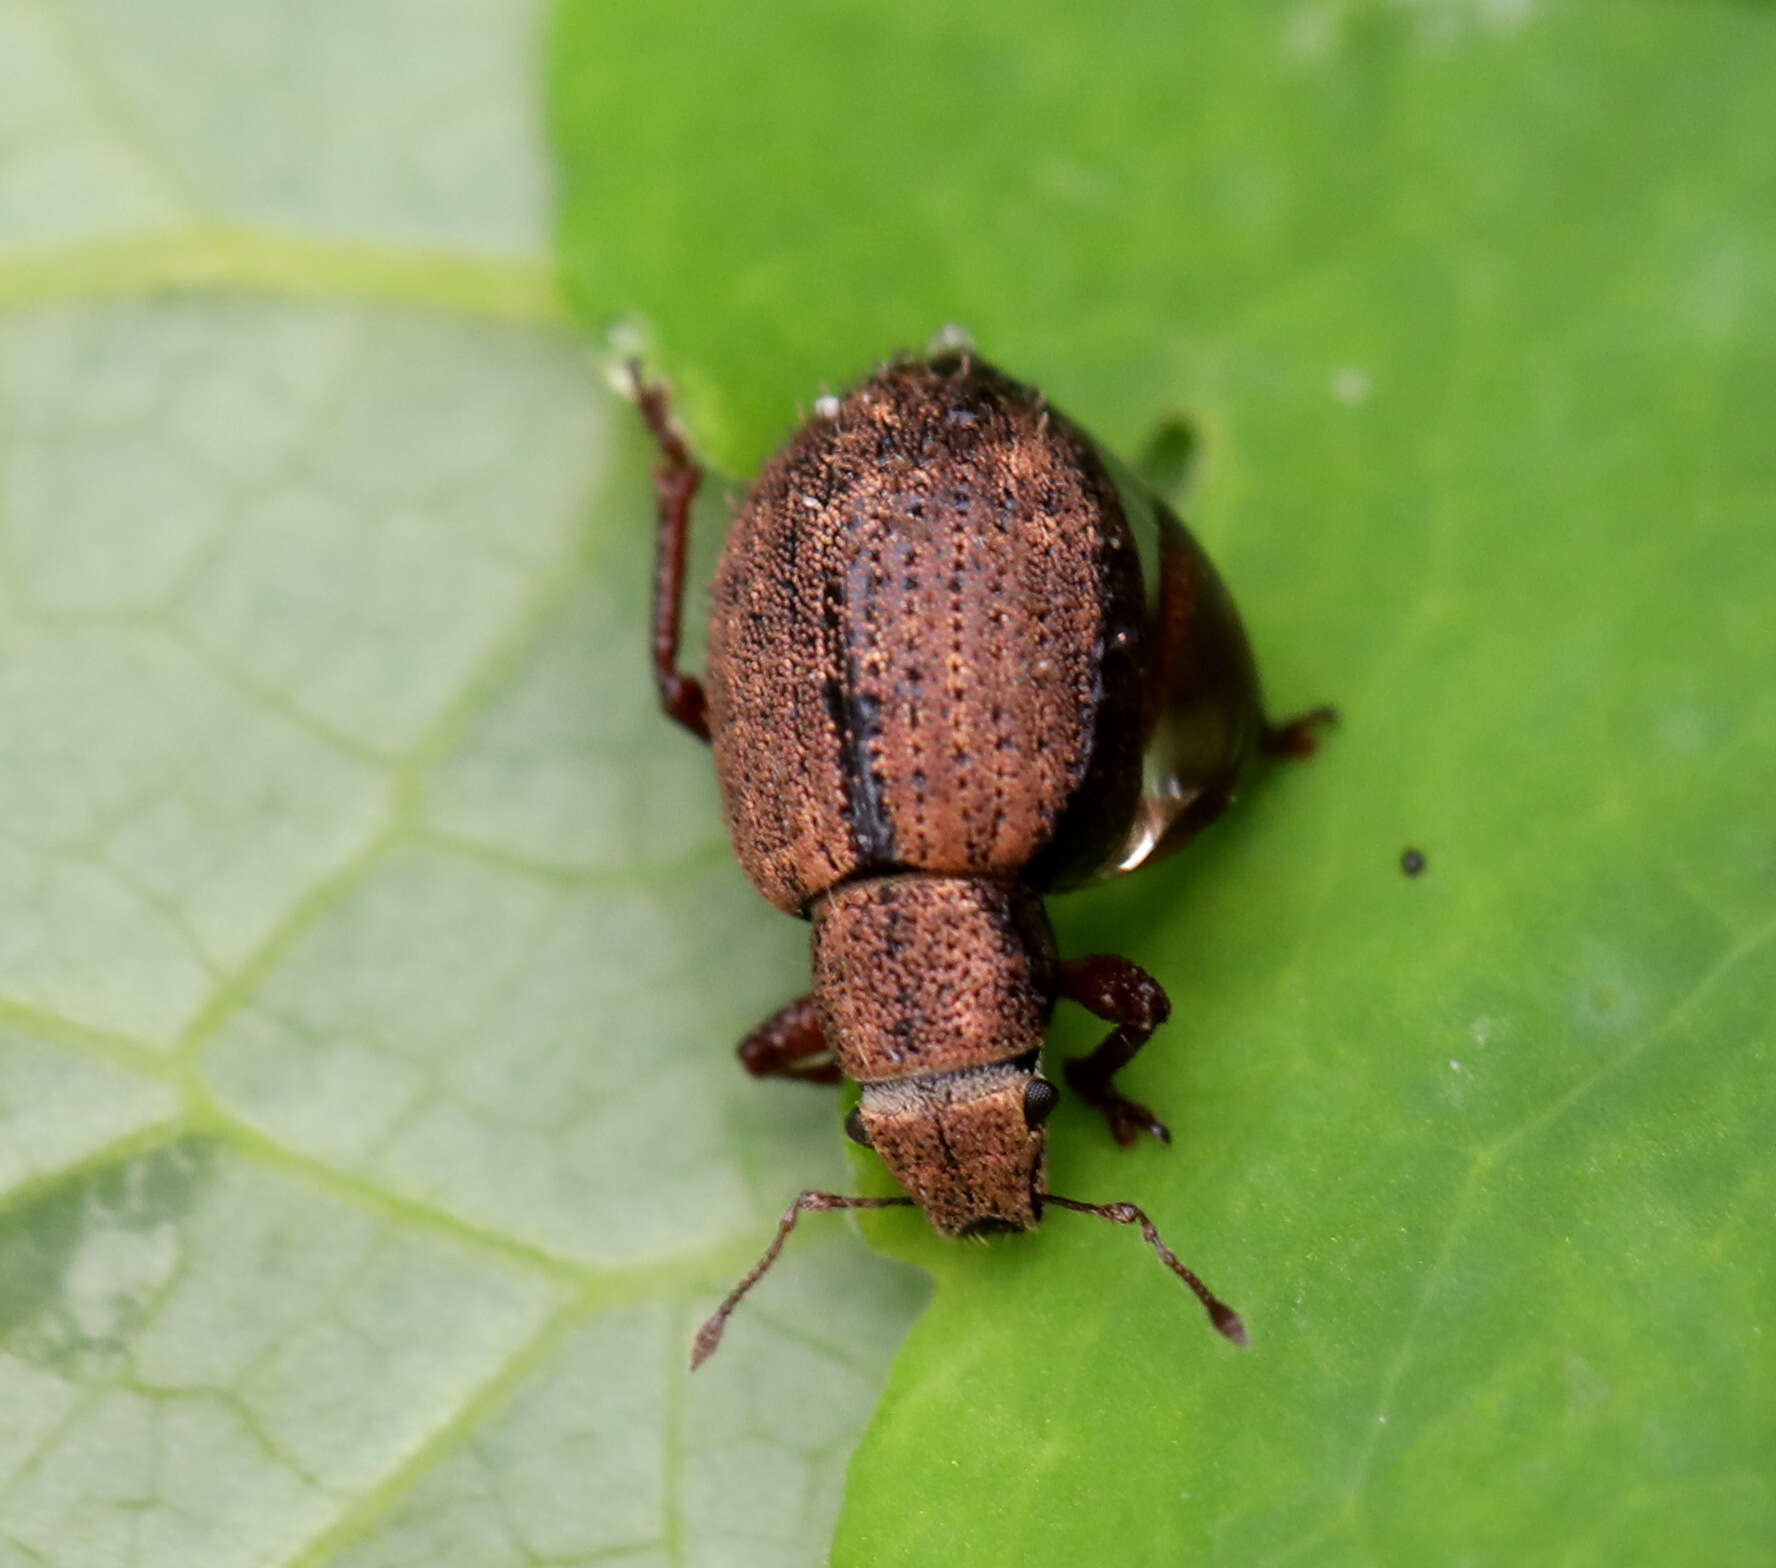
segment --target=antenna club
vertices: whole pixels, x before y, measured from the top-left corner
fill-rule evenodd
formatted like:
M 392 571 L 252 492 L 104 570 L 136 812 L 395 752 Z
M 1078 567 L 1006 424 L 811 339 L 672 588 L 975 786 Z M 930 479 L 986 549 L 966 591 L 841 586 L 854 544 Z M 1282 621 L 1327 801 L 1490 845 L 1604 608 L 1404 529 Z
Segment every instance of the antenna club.
M 712 1355 L 719 1346 L 722 1335 L 722 1325 L 713 1323 L 704 1325 L 699 1331 L 694 1341 L 690 1362 L 690 1369 L 693 1373 Z
M 1241 1347 L 1248 1347 L 1251 1342 L 1241 1316 L 1223 1303 L 1216 1301 L 1208 1310 L 1213 1324 L 1228 1340 Z

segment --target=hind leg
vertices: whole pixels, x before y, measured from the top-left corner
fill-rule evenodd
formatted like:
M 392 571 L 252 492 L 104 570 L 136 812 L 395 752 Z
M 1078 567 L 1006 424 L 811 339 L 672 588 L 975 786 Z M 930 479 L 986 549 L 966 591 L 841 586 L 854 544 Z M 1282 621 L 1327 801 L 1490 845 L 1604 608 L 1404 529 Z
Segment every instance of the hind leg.
M 668 716 L 702 740 L 710 740 L 704 690 L 700 681 L 678 670 L 678 657 L 691 509 L 702 475 L 671 416 L 668 394 L 664 384 L 644 382 L 638 362 L 629 368 L 636 402 L 662 457 L 653 474 L 658 510 L 652 642 L 654 676 L 662 707 Z
M 1338 718 L 1336 710 L 1330 706 L 1321 706 L 1278 724 L 1266 724 L 1260 740 L 1260 748 L 1266 756 L 1302 760 L 1314 755 L 1319 745 L 1319 731 L 1337 724 Z

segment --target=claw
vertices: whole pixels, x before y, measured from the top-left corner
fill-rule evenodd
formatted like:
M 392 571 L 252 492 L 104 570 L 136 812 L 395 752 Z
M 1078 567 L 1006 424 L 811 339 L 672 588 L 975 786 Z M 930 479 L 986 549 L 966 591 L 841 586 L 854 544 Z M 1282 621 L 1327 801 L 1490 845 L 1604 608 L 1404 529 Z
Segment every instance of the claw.
M 1148 1107 L 1117 1094 L 1102 1106 L 1109 1127 L 1117 1142 L 1124 1148 L 1133 1148 L 1144 1133 L 1167 1145 L 1172 1141 L 1169 1129 Z

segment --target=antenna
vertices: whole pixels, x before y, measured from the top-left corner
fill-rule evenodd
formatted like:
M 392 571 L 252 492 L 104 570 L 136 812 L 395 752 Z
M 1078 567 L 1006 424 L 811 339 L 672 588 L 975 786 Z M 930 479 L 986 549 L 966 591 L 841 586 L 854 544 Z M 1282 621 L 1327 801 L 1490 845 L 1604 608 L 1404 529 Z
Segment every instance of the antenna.
M 1148 1216 L 1136 1205 L 1124 1202 L 1096 1205 L 1062 1197 L 1053 1193 L 1044 1193 L 1042 1199 L 1068 1209 L 1087 1214 L 1121 1225 L 1138 1225 L 1143 1235 L 1161 1261 L 1193 1291 L 1207 1311 L 1216 1329 L 1235 1344 L 1246 1347 L 1249 1343 L 1247 1332 L 1239 1315 L 1216 1297 L 1196 1274 L 1179 1260 L 1164 1242 Z
M 911 1198 L 848 1196 L 810 1190 L 801 1193 L 783 1214 L 775 1237 L 761 1258 L 735 1286 L 698 1332 L 694 1342 L 690 1366 L 694 1372 L 718 1348 L 727 1320 L 745 1295 L 774 1264 L 788 1236 L 803 1212 L 818 1212 L 835 1209 L 869 1209 L 916 1206 Z

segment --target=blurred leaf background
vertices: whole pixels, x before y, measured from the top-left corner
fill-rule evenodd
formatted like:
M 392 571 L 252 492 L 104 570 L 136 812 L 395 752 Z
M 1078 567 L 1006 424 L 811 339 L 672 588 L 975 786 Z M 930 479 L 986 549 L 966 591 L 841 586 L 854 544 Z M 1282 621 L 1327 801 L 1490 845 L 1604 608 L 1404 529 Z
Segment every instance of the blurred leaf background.
M 809 1563 L 1143 1562 L 1762 1562 L 1776 1533 L 1771 1015 L 1776 995 L 1776 633 L 1776 194 L 1772 16 L 1763 6 L 1326 0 L 1243 6 L 609 5 L 0 0 L 0 1407 L 0 1564 Z M 1128 1074 L 1178 1139 L 1125 1156 L 1069 1104 L 1054 1119 L 1058 1190 L 1139 1201 L 1249 1322 L 1252 1350 L 1225 1346 L 1129 1233 L 1071 1218 L 989 1248 L 947 1246 L 896 1215 L 868 1227 L 888 1263 L 837 1222 L 809 1229 L 695 1381 L 680 1370 L 689 1331 L 799 1186 L 846 1181 L 830 1099 L 740 1077 L 730 1042 L 805 982 L 805 932 L 756 901 L 726 854 L 706 756 L 654 715 L 641 660 L 651 506 L 633 416 L 599 384 L 610 340 L 646 344 L 730 488 L 815 398 L 950 321 L 1128 455 L 1182 419 L 1198 437 L 1187 510 L 1240 597 L 1278 710 L 1334 699 L 1346 723 L 1318 762 L 1276 777 L 1179 862 L 1054 906 L 1067 949 L 1126 951 L 1172 990 L 1175 1020 Z M 707 562 L 726 509 L 718 482 L 699 522 Z
M 924 1283 L 837 1227 L 800 1250 L 719 1364 L 687 1380 L 689 1335 L 713 1295 L 750 1260 L 791 1184 L 843 1178 L 827 1105 L 759 1094 L 731 1068 L 730 1041 L 803 972 L 802 933 L 762 911 L 728 856 L 706 758 L 656 717 L 643 658 L 651 513 L 641 444 L 554 287 L 540 10 L 499 0 L 0 4 L 0 1564 L 274 1565 L 812 1563 L 825 1554 L 849 1452 Z

